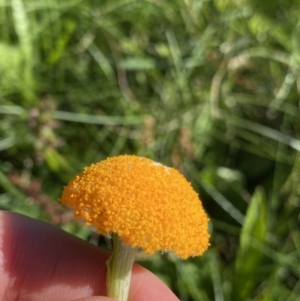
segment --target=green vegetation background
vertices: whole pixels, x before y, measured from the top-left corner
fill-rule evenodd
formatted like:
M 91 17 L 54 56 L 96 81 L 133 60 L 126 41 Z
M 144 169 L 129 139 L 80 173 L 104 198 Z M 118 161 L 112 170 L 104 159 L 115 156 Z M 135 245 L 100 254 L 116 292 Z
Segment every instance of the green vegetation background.
M 299 105 L 300 83 L 300 1 L 294 0 L 267 1 L 251 0 L 116 0 L 99 1 L 65 0 L 0 0 L 0 208 L 18 212 L 52 223 L 85 239 L 97 241 L 92 231 L 73 221 L 72 214 L 57 201 L 65 184 L 85 166 L 111 156 L 125 153 L 145 156 L 181 170 L 197 190 L 210 217 L 211 247 L 203 257 L 180 261 L 170 254 L 157 254 L 152 257 L 140 256 L 139 261 L 163 279 L 183 301 L 234 300 L 289 301 L 300 300 L 300 235 L 299 231 L 300 215 L 300 118 Z

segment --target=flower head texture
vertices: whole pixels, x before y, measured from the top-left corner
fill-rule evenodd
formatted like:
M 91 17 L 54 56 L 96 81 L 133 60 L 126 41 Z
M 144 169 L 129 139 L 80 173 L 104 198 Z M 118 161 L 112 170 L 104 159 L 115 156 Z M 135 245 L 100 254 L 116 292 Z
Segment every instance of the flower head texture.
M 61 201 L 75 210 L 75 216 L 80 219 L 84 219 L 88 225 L 93 225 L 97 231 L 105 235 L 109 233 L 116 233 L 125 243 L 135 247 L 140 247 L 147 253 L 152 253 L 158 250 L 167 251 L 172 251 L 178 256 L 184 259 L 190 256 L 200 255 L 209 247 L 208 218 L 196 193 L 189 182 L 174 168 L 170 168 L 143 157 L 128 155 L 112 157 L 84 169 L 82 173 L 76 176 L 64 189 Z

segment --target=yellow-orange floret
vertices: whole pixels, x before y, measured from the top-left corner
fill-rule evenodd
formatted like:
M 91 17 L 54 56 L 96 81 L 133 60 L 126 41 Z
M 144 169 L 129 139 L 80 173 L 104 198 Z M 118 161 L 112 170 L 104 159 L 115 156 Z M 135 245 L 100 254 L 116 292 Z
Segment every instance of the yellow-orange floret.
M 95 226 L 96 230 L 105 235 L 110 232 L 115 233 L 133 247 L 141 247 L 146 253 L 152 253 L 157 250 L 172 251 L 178 256 L 184 259 L 190 256 L 200 255 L 209 247 L 208 220 L 198 196 L 189 183 L 176 169 L 167 167 L 146 158 L 128 155 L 112 157 L 84 169 L 82 173 L 75 177 L 64 189 L 61 201 L 74 209 L 76 218 L 84 218 L 87 224 Z

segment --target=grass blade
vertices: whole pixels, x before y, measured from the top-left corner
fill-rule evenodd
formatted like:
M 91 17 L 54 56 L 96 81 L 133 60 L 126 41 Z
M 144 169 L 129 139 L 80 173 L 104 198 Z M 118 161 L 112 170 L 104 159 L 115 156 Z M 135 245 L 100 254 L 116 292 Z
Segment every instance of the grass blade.
M 255 288 L 255 286 L 261 275 L 259 275 L 261 261 L 264 256 L 261 252 L 252 246 L 252 238 L 259 242 L 263 243 L 265 240 L 267 232 L 267 206 L 265 193 L 261 188 L 257 188 L 255 191 L 250 204 L 247 210 L 245 220 L 240 237 L 240 243 L 235 266 L 235 278 L 233 288 L 233 300 L 246 300 L 250 298 Z

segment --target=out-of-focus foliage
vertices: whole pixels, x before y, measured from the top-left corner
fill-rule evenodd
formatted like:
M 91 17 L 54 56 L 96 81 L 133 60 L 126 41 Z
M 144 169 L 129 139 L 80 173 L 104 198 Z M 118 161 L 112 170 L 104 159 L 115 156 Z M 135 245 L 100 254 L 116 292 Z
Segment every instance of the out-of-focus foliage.
M 51 222 L 85 239 L 93 236 L 90 230 L 73 221 L 72 214 L 57 202 L 65 183 L 85 166 L 110 156 L 127 153 L 146 156 L 179 169 L 191 182 L 200 195 L 204 205 L 211 218 L 211 248 L 204 256 L 183 262 L 170 255 L 139 256 L 140 262 L 162 278 L 183 301 L 230 300 L 292 301 L 299 300 L 300 290 L 300 237 L 299 233 L 300 179 L 300 115 L 299 111 L 300 69 L 300 2 L 296 0 L 283 1 L 231 0 L 125 0 L 93 1 L 0 0 L 0 209 L 15 211 Z

